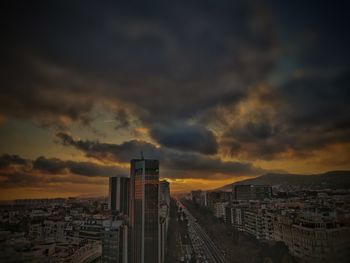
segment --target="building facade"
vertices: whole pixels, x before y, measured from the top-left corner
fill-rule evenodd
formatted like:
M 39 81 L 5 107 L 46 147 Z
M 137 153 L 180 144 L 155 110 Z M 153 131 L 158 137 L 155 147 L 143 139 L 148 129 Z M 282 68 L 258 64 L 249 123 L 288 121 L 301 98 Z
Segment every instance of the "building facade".
M 128 226 L 126 225 L 124 220 L 104 220 L 103 223 L 103 227 L 102 250 L 102 263 L 129 263 L 128 256 Z
M 130 210 L 131 236 L 131 250 L 132 248 L 131 259 L 131 263 L 154 263 L 161 262 L 160 222 L 159 209 L 160 198 L 159 179 L 159 160 L 142 159 L 135 159 L 131 160 L 130 182 L 131 186 Z
M 129 213 L 129 200 L 130 192 L 129 194 L 130 184 L 130 178 L 121 176 L 115 176 L 109 178 L 109 192 L 108 207 L 110 211 L 111 209 L 112 214 L 117 215 L 117 214 L 128 215 Z
M 268 199 L 272 197 L 272 190 L 271 186 L 263 185 L 234 185 L 232 191 L 234 195 L 234 199 L 239 200 L 263 200 L 267 198 Z
M 292 220 L 284 216 L 276 216 L 273 223 L 275 240 L 284 242 L 288 247 L 292 255 L 304 262 L 347 262 L 350 257 L 350 228 L 346 226 L 342 226 L 334 222 L 321 221 L 310 218 L 300 218 L 297 220 Z

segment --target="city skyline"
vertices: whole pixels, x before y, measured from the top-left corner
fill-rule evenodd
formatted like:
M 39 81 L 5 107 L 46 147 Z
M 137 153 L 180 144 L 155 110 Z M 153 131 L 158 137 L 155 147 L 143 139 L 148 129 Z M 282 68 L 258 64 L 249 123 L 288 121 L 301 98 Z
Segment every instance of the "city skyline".
M 211 191 L 196 190 L 177 197 L 170 197 L 170 183 L 164 180 L 159 181 L 159 160 L 147 159 L 141 153 L 141 159 L 131 159 L 130 164 L 130 176 L 112 176 L 109 180 L 108 198 L 87 198 L 23 199 L 0 206 L 1 236 L 0 257 L 3 262 L 103 262 L 107 263 L 130 262 L 184 262 L 219 263 L 248 261 L 253 263 L 260 262 L 349 262 L 349 194 L 349 172 L 335 172 L 312 176 L 300 176 L 288 174 L 270 174 L 253 179 L 246 180 Z
M 199 189 L 213 189 L 238 181 L 269 173 L 316 174 L 334 170 L 350 170 L 349 45 L 347 3 L 330 4 L 324 1 L 295 1 L 287 3 L 253 1 L 178 1 L 169 4 L 157 1 L 107 2 L 91 1 L 27 2 L 13 1 L 5 3 L 2 9 L 3 31 L 0 93 L 0 200 L 81 196 L 105 196 L 108 191 L 108 178 L 112 176 L 124 176 L 129 174 L 129 159 L 138 157 L 142 150 L 146 159 L 160 160 L 161 178 L 170 181 L 172 194 Z

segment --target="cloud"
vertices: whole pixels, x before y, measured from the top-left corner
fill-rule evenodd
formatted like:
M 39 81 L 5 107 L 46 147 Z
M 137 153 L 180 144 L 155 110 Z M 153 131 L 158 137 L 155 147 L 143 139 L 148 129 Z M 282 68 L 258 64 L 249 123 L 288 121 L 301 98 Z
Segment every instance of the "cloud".
M 89 124 L 90 120 L 89 112 L 93 109 L 94 103 L 93 95 L 84 88 L 87 84 L 83 78 L 71 72 L 66 68 L 58 67 L 47 61 L 31 55 L 23 54 L 22 57 L 18 54 L 14 54 L 9 63 L 1 73 L 2 83 L 1 91 L 3 95 L 0 99 L 0 111 L 7 116 L 23 119 L 34 119 L 44 126 L 52 126 L 65 127 L 74 122 L 78 122 L 84 125 Z M 15 61 L 18 56 L 19 61 Z M 17 52 L 22 53 L 22 51 Z
M 15 155 L 3 154 L 0 159 L 0 168 L 7 168 L 8 166 L 15 165 L 26 165 L 28 164 L 27 160 L 20 157 L 21 156 Z
M 240 114 L 225 132 L 221 138 L 221 146 L 230 148 L 230 153 L 235 156 L 260 159 L 285 158 L 304 158 L 313 155 L 316 151 L 334 144 L 345 144 L 350 142 L 350 128 L 349 124 L 350 116 L 349 98 L 350 94 L 347 88 L 350 84 L 350 78 L 347 72 L 328 75 L 314 73 L 306 74 L 292 78 L 282 85 L 265 89 L 261 98 L 258 90 L 244 103 L 252 107 L 248 113 Z
M 160 175 L 169 178 L 210 178 L 214 179 L 218 175 L 226 177 L 231 177 L 237 175 L 258 175 L 267 171 L 249 163 L 245 163 L 229 161 L 223 161 L 217 157 L 212 157 L 194 152 L 190 153 L 177 151 L 166 147 L 157 147 L 153 144 L 142 141 L 129 141 L 119 144 L 101 143 L 97 141 L 93 141 L 77 139 L 68 134 L 60 131 L 56 136 L 61 139 L 62 144 L 68 146 L 72 146 L 81 151 L 88 157 L 111 162 L 121 162 L 128 163 L 131 159 L 140 157 L 140 151 L 143 150 L 145 157 L 149 159 L 160 159 L 161 167 L 166 171 Z
M 141 2 L 136 5 L 108 2 L 102 3 L 90 1 L 81 5 L 69 2 L 26 5 L 23 10 L 16 2 L 9 4 L 4 32 L 7 40 L 2 44 L 8 55 L 3 57 L 2 62 L 6 67 L 1 76 L 3 82 L 0 112 L 9 117 L 28 119 L 34 119 L 47 126 L 57 126 L 66 127 L 75 122 L 90 124 L 96 104 L 114 105 L 122 103 L 132 109 L 133 116 L 125 116 L 125 112 L 117 111 L 118 127 L 127 125 L 134 116 L 149 128 L 159 124 L 165 126 L 172 122 L 184 123 L 204 110 L 237 103 L 246 95 L 246 89 L 270 69 L 274 61 L 273 52 L 275 45 L 272 27 L 252 2 L 240 1 L 233 5 L 228 2 L 216 4 L 204 1 L 199 5 L 185 1 L 170 3 L 166 5 L 151 1 L 146 6 Z
M 115 116 L 116 125 L 115 127 L 118 131 L 118 129 L 127 128 L 131 125 L 130 117 L 125 110 L 121 109 L 120 109 L 116 111 Z
M 92 157 L 97 159 L 101 161 L 107 161 L 111 159 L 118 162 L 129 162 L 132 157 L 136 158 L 140 156 L 141 151 L 143 151 L 151 158 L 160 158 L 160 153 L 156 146 L 150 143 L 144 141 L 138 140 L 133 140 L 121 143 L 122 144 L 115 144 L 101 143 L 98 141 L 93 141 L 77 139 L 73 137 L 69 134 L 65 132 L 59 132 L 55 135 L 62 141 L 63 145 L 72 146 L 85 153 L 88 157 Z
M 193 151 L 205 154 L 216 154 L 218 149 L 218 144 L 217 144 L 215 135 L 204 127 L 196 125 L 175 124 L 167 126 L 161 126 L 159 125 L 152 128 L 150 135 L 160 144 L 167 147 L 176 149 L 184 151 Z
M 292 2 L 291 3 L 253 1 L 176 1 L 165 3 L 136 1 L 135 3 L 88 1 L 83 4 L 73 1 L 22 3 L 8 0 L 4 7 L 3 39 L 0 50 L 1 54 L 0 115 L 8 124 L 13 119 L 34 121 L 44 126 L 68 129 L 74 124 L 99 126 L 94 121 L 100 111 L 105 111 L 116 120 L 116 137 L 120 129 L 141 127 L 150 132 L 141 137 L 156 142 L 160 147 L 138 139 L 140 135 L 135 133 L 133 139 L 116 145 L 92 140 L 80 140 L 63 133 L 57 136 L 67 145 L 75 147 L 90 157 L 103 161 L 128 162 L 131 156 L 138 156 L 141 149 L 152 158 L 162 159 L 173 174 L 176 167 L 186 177 L 184 167 L 198 173 L 204 172 L 199 166 L 207 167 L 212 173 L 256 172 L 254 165 L 249 164 L 257 159 L 263 160 L 305 158 L 332 144 L 347 144 L 349 140 L 349 60 L 347 27 L 348 15 L 344 6 Z M 51 160 L 46 172 L 67 171 L 67 163 Z M 220 160 L 222 153 L 228 153 L 238 163 Z M 36 165 L 42 168 L 48 160 L 37 160 Z M 90 127 L 95 131 L 100 131 L 101 127 Z M 248 160 L 248 164 L 239 160 Z
M 0 173 L 1 181 L 0 188 L 5 187 L 10 187 L 33 186 L 38 185 L 43 186 L 46 184 L 61 182 L 62 183 L 84 183 L 97 182 L 89 179 L 80 179 L 76 176 L 88 177 L 92 178 L 94 177 L 99 178 L 120 175 L 124 176 L 128 174 L 128 170 L 119 166 L 101 165 L 90 162 L 80 162 L 68 160 L 67 161 L 56 158 L 48 158 L 41 156 L 34 160 L 25 159 L 16 155 L 9 155 L 5 154 L 0 157 Z
M 260 175 L 268 171 L 258 167 L 257 167 L 248 162 L 228 161 L 223 161 L 219 158 L 216 158 L 205 156 L 198 154 L 185 154 L 173 152 L 168 154 L 161 164 L 165 168 L 166 172 L 165 171 L 164 176 L 168 177 L 179 178 L 205 178 L 209 179 L 230 178 L 243 175 L 249 176 Z
M 297 77 L 292 79 L 278 89 L 277 93 L 286 105 L 284 109 L 283 108 L 286 117 L 291 123 L 296 125 L 311 126 L 317 127 L 318 125 L 327 126 L 327 125 L 334 126 L 340 125 L 347 123 L 350 118 L 349 105 L 350 92 L 348 88 L 350 84 L 350 80 L 349 71 L 345 71 L 330 75 L 320 72 L 320 74 L 314 73 L 308 76 L 307 71 L 304 76 Z
M 104 166 L 93 163 L 88 162 L 66 161 L 61 160 L 57 158 L 48 158 L 41 156 L 32 162 L 33 168 L 35 170 L 52 174 L 70 173 L 78 175 L 87 176 L 111 176 L 116 175 L 127 174 L 125 169 L 114 166 Z
M 38 186 L 38 185 L 42 186 L 45 182 L 41 176 L 37 176 L 28 172 L 24 171 L 1 171 L 0 175 L 2 179 L 0 186 L 0 188 L 17 188 L 21 187 Z
M 128 174 L 128 170 L 126 169 L 114 166 L 107 166 L 97 165 L 93 163 L 87 162 L 81 162 L 67 161 L 66 164 L 70 172 L 77 175 L 88 176 L 111 176 L 122 175 L 124 176 Z
M 65 171 L 64 171 L 67 167 L 66 163 L 63 161 L 57 158 L 52 158 L 48 159 L 42 156 L 39 156 L 33 163 L 33 169 L 36 170 L 53 174 L 61 173 L 65 173 Z

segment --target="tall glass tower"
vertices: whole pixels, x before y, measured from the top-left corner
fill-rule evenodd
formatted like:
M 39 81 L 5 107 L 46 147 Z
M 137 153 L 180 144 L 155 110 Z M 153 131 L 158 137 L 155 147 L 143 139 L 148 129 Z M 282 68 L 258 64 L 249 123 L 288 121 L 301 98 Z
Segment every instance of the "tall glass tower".
M 130 206 L 131 240 L 131 263 L 160 263 L 160 229 L 159 206 L 159 160 L 141 159 L 135 159 L 131 160 L 130 182 L 131 190 Z

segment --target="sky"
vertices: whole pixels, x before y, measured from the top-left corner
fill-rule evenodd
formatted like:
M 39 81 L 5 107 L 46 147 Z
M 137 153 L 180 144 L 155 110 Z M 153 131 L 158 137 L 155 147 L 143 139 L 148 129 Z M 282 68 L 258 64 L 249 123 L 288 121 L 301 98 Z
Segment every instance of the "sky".
M 4 1 L 1 8 L 0 135 L 0 200 L 30 198 L 107 195 L 108 176 L 129 174 L 129 159 L 139 158 L 142 150 L 146 158 L 159 158 L 161 177 L 170 181 L 173 194 L 193 189 L 212 189 L 232 182 L 273 172 L 311 174 L 334 170 L 350 170 L 350 82 L 348 18 L 349 4 L 345 1 L 330 2 L 322 1 L 190 1 L 64 1 Z

